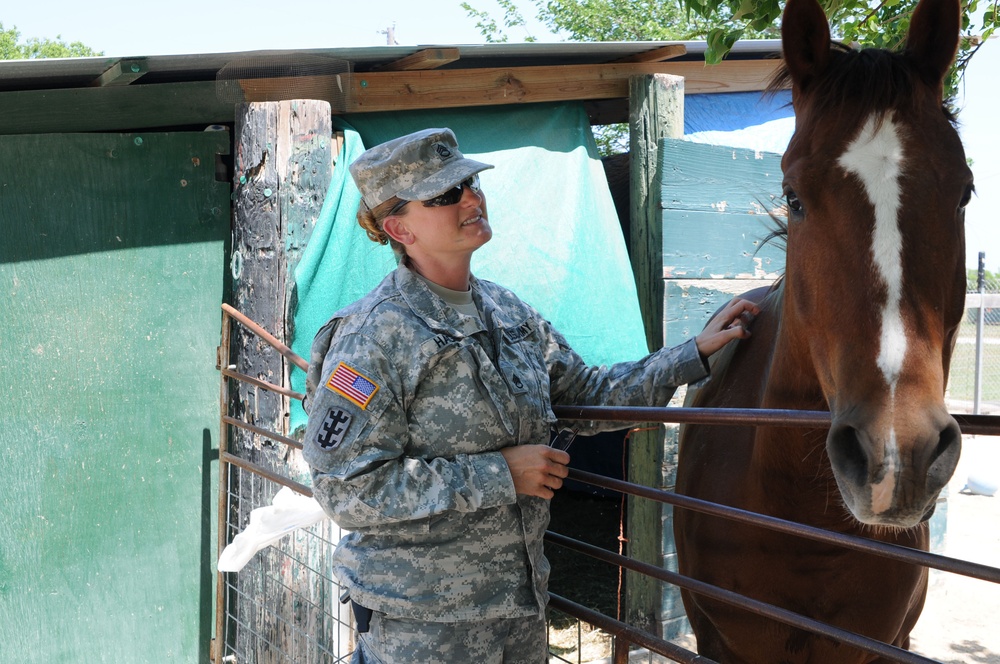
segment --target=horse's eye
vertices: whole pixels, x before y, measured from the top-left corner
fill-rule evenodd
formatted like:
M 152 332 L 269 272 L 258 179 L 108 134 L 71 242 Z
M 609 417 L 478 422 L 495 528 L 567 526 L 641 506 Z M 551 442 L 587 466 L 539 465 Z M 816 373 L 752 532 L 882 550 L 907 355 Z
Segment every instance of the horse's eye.
M 786 201 L 786 206 L 790 215 L 801 216 L 804 212 L 802 203 L 794 191 L 790 189 L 786 189 L 784 193 Z
M 963 196 L 960 202 L 959 209 L 964 209 L 968 205 L 975 190 L 974 184 L 968 184 L 964 192 Z

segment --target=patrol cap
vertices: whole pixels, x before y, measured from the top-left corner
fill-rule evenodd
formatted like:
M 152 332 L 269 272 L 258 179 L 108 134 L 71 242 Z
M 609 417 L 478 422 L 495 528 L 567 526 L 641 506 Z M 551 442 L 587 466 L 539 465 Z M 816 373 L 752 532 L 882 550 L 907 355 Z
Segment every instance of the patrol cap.
M 494 166 L 464 157 L 459 150 L 454 132 L 447 128 L 432 128 L 405 135 L 368 149 L 350 165 L 349 170 L 367 206 L 372 209 L 395 196 L 408 201 L 428 200 L 446 192 L 471 176 Z

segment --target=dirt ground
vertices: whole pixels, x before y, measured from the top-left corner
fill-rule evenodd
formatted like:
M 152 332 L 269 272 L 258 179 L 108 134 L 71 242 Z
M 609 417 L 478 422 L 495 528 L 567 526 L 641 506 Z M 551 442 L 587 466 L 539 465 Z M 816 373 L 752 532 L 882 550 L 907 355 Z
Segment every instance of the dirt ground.
M 923 614 L 911 636 L 913 651 L 946 664 L 1000 664 L 1000 584 L 931 569 L 929 591 Z M 970 477 L 1000 482 L 1000 437 L 966 436 L 963 441 L 963 453 L 949 489 L 944 555 L 1000 568 L 1000 491 L 994 496 L 975 495 L 963 490 Z M 608 615 L 615 616 L 614 600 L 618 576 L 605 565 L 550 546 L 545 550 L 553 563 L 552 589 Z M 617 521 L 620 512 L 616 500 L 598 499 L 566 500 L 560 505 L 558 495 L 553 505 L 553 530 L 617 551 Z M 552 649 L 560 658 L 550 658 L 551 662 L 607 662 L 610 655 L 610 640 L 599 630 L 579 629 L 568 619 L 551 629 Z M 685 647 L 694 649 L 694 640 L 690 638 L 676 640 Z

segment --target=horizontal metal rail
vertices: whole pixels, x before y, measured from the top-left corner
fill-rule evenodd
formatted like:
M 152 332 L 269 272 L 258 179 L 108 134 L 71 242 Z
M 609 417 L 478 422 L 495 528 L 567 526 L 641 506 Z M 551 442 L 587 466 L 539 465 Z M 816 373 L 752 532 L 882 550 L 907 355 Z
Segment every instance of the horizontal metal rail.
M 613 636 L 622 638 L 628 642 L 641 646 L 660 655 L 666 656 L 682 664 L 719 664 L 713 660 L 699 655 L 670 642 L 656 637 L 645 631 L 612 618 L 553 593 L 549 593 L 549 606 L 575 618 L 583 620 L 602 629 Z M 572 542 L 577 541 L 564 538 Z
M 313 497 L 313 493 L 311 488 L 272 471 L 264 467 L 234 455 L 228 452 L 224 452 L 219 456 L 225 462 L 239 467 L 261 476 L 280 485 L 287 487 L 307 497 Z
M 670 571 L 654 565 L 635 560 L 607 550 L 547 531 L 544 539 L 595 558 L 689 590 L 792 626 L 812 632 L 898 662 L 909 664 L 939 664 L 938 662 L 882 642 L 808 618 L 796 613 Z M 660 654 L 669 655 L 664 652 L 656 651 Z
M 691 424 L 804 427 L 826 428 L 830 426 L 830 413 L 826 411 L 814 411 L 779 409 L 735 408 L 651 407 L 567 406 L 553 406 L 553 412 L 559 419 L 628 422 L 651 422 Z M 1000 435 L 1000 416 L 958 414 L 952 413 L 963 434 L 984 435 Z
M 223 415 L 221 419 L 226 423 L 242 429 L 247 430 L 262 436 L 289 446 L 299 450 L 303 450 L 303 444 L 299 441 L 253 425 L 227 415 Z
M 269 391 L 274 392 L 301 401 L 304 399 L 304 395 L 284 387 L 265 381 L 253 377 L 236 371 L 231 366 L 220 369 L 223 376 L 233 378 L 256 386 Z
M 237 320 L 249 330 L 273 347 L 284 357 L 304 371 L 308 371 L 308 362 L 303 358 L 297 354 L 262 327 L 230 305 L 224 303 L 221 306 L 224 312 Z
M 989 566 L 930 553 L 925 551 L 835 532 L 694 498 L 673 492 L 643 486 L 575 469 L 569 469 L 569 478 L 597 486 L 728 519 L 851 549 L 899 561 L 933 568 L 1000 584 L 1000 570 Z

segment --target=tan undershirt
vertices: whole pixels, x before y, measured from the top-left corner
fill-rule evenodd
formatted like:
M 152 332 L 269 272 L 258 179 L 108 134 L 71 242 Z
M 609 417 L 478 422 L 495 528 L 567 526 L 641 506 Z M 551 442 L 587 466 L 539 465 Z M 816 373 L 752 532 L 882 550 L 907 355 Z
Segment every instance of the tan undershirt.
M 418 274 L 417 276 L 427 285 L 430 290 L 440 297 L 459 312 L 482 321 L 481 317 L 472 297 L 471 288 L 464 291 L 458 291 L 446 288 L 429 280 Z

